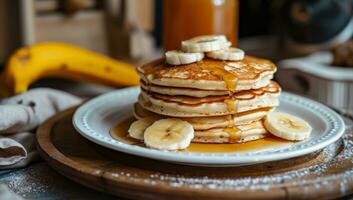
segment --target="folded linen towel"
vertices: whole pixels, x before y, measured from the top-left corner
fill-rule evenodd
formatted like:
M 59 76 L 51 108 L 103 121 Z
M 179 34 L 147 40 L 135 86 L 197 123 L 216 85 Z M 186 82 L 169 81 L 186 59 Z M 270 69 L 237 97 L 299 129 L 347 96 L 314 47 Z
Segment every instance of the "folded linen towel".
M 34 131 L 35 133 L 35 128 L 47 119 L 60 111 L 78 104 L 82 101 L 80 98 L 64 92 L 52 89 L 44 88 L 38 88 L 16 96 L 1 100 L 0 103 L 0 169 L 7 169 L 11 168 L 22 167 L 39 158 L 34 145 L 35 138 Z

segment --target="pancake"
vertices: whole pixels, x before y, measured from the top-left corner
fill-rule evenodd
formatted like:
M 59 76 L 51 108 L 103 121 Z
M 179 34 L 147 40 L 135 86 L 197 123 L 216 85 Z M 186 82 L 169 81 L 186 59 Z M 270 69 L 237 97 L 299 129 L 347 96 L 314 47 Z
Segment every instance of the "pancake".
M 216 128 L 207 130 L 199 131 L 195 131 L 194 134 L 195 135 L 192 141 L 192 142 L 207 143 L 241 143 L 259 139 L 266 137 L 268 133 L 263 124 L 262 120 L 260 120 L 244 125 L 234 126 L 235 131 L 228 131 L 226 127 L 225 129 L 220 128 Z
M 275 107 L 279 105 L 279 97 L 281 89 L 279 85 L 275 82 L 271 80 L 270 84 L 265 87 L 258 89 L 238 92 L 230 96 L 226 95 L 222 96 L 210 96 L 202 98 L 183 96 L 175 96 L 163 95 L 155 93 L 148 93 L 142 90 L 138 100 L 140 105 L 144 108 L 155 113 L 168 116 L 177 117 L 193 117 L 216 116 L 229 115 L 266 107 Z
M 214 128 L 224 128 L 229 127 L 235 125 L 244 125 L 260 120 L 265 117 L 268 112 L 274 108 L 269 107 L 257 109 L 251 111 L 239 113 L 235 115 L 218 116 L 202 117 L 198 117 L 180 118 L 183 120 L 187 121 L 193 126 L 194 130 L 206 130 Z M 133 111 L 135 118 L 139 119 L 152 116 L 158 118 L 167 118 L 167 116 L 160 115 L 149 111 L 145 109 L 137 103 L 135 103 Z
M 229 141 L 231 140 L 227 137 L 209 136 L 210 137 L 200 136 L 195 136 L 192 140 L 193 143 L 217 143 L 221 144 L 234 143 L 243 143 L 260 139 L 264 138 L 267 136 L 267 132 L 263 134 L 244 136 L 240 139 L 236 141 Z
M 143 81 L 141 81 L 140 85 L 143 90 L 166 95 L 185 95 L 187 96 L 198 97 L 217 96 L 221 96 L 228 95 L 230 91 L 224 90 L 204 90 L 191 88 L 187 88 L 160 86 L 152 84 L 148 85 Z
M 276 70 L 276 66 L 270 61 L 249 56 L 245 56 L 243 60 L 237 61 L 223 61 L 206 58 L 201 61 L 189 64 L 174 66 L 166 64 L 165 59 L 163 58 L 137 68 L 138 73 L 143 81 L 148 84 L 152 84 L 162 86 L 182 88 L 193 88 L 205 90 L 212 90 L 231 91 L 231 92 L 261 88 L 269 84 Z

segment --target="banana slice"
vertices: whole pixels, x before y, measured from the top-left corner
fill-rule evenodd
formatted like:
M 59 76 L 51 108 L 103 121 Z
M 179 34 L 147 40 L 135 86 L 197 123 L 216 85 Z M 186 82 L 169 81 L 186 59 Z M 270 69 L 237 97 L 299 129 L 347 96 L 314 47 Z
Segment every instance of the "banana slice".
M 191 124 L 185 121 L 175 118 L 165 118 L 167 119 L 162 119 L 155 122 L 150 126 L 146 130 L 144 134 L 144 141 L 147 146 L 157 149 L 166 150 L 173 150 L 184 149 L 189 146 L 194 136 L 194 130 Z
M 276 136 L 287 140 L 302 140 L 307 139 L 310 135 L 312 128 L 307 122 L 300 118 L 289 114 L 278 112 L 271 112 L 266 116 L 264 124 L 266 129 L 271 133 Z
M 232 45 L 231 44 L 224 35 L 208 35 L 204 36 L 199 36 L 188 40 L 182 41 L 182 50 L 185 52 L 207 52 L 214 51 L 230 47 Z
M 225 49 L 223 49 L 215 51 L 208 52 L 207 55 L 208 57 L 221 60 L 228 60 L 235 61 L 242 60 L 244 57 L 244 51 L 240 49 L 232 47 Z
M 130 137 L 140 140 L 143 140 L 144 138 L 144 133 L 146 129 L 147 128 L 156 121 L 158 120 L 157 118 L 153 117 L 147 117 L 139 119 L 131 124 L 128 131 Z
M 168 64 L 175 65 L 187 64 L 199 61 L 203 59 L 204 58 L 204 54 L 202 53 L 185 53 L 181 51 L 177 51 L 176 50 L 172 51 L 169 51 L 165 53 L 166 59 L 166 61 Z

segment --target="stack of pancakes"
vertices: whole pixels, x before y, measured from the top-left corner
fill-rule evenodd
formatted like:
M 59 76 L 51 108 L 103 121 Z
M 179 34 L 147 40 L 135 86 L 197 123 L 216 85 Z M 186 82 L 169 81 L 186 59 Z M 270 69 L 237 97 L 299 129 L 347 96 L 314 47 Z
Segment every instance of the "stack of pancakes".
M 153 116 L 157 118 L 180 118 L 188 122 L 193 126 L 195 131 L 192 142 L 211 143 L 231 143 L 244 142 L 259 139 L 265 137 L 267 133 L 262 120 L 270 110 L 279 105 L 279 97 L 281 89 L 277 83 L 271 80 L 276 70 L 276 66 L 270 61 L 249 56 L 245 56 L 241 61 L 225 61 L 206 58 L 200 61 L 194 63 L 176 66 L 167 64 L 163 58 L 145 65 L 138 67 L 138 72 L 141 77 L 141 92 L 137 102 L 134 107 L 134 114 L 137 119 L 149 116 Z

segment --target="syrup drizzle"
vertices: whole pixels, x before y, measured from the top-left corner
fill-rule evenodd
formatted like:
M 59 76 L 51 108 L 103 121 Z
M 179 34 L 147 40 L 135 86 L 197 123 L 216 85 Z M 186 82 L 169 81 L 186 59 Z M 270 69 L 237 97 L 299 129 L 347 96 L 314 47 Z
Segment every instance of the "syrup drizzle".
M 221 62 L 221 64 L 207 65 L 202 65 L 205 69 L 210 71 L 215 75 L 222 79 L 226 85 L 228 92 L 229 96 L 223 102 L 227 105 L 227 109 L 230 114 L 229 115 L 229 122 L 228 127 L 224 129 L 224 131 L 230 134 L 229 141 L 229 142 L 233 143 L 238 141 L 241 137 L 241 130 L 236 127 L 234 123 L 234 114 L 237 113 L 238 107 L 235 105 L 236 101 L 233 96 L 236 91 L 238 80 L 238 76 L 234 74 L 229 71 L 225 70 L 226 63 L 225 62 Z
M 214 75 L 223 80 L 226 85 L 227 88 L 230 93 L 229 95 L 231 95 L 236 91 L 238 79 L 238 76 L 228 71 L 223 68 L 227 65 L 226 64 L 225 62 L 213 62 L 207 65 L 201 63 L 203 62 L 201 61 L 200 60 L 201 66 L 204 70 L 208 70 L 210 72 Z

